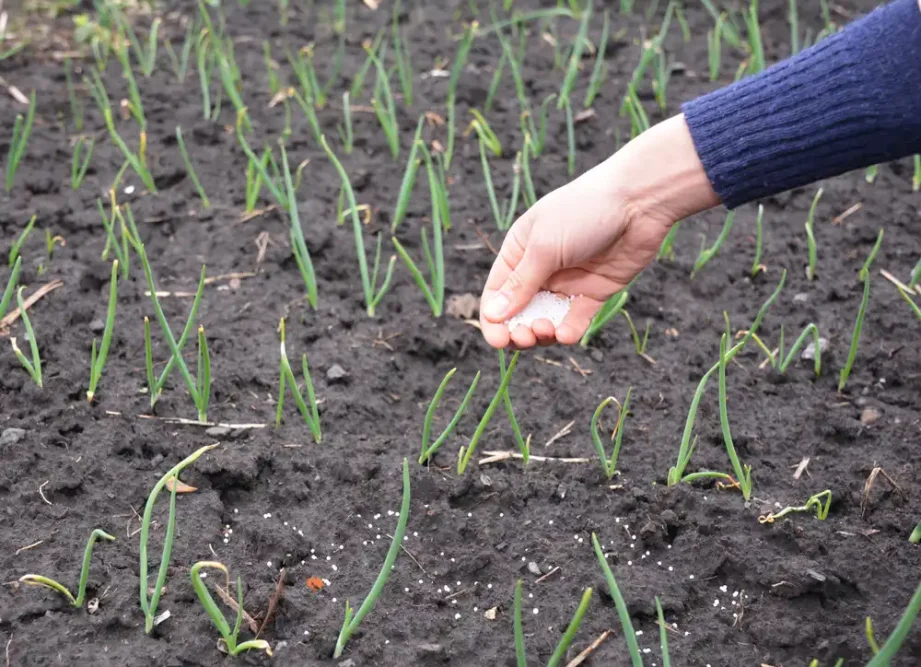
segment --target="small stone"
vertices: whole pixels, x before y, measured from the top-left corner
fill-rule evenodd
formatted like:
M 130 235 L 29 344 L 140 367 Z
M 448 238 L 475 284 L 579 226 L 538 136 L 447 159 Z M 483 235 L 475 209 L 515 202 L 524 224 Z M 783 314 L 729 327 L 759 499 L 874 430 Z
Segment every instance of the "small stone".
M 0 447 L 13 445 L 17 443 L 25 437 L 26 433 L 25 429 L 15 428 L 9 428 L 4 430 L 0 436 Z
M 356 663 L 353 659 L 349 658 L 342 662 L 338 663 L 338 667 L 356 667 Z
M 537 563 L 532 561 L 527 564 L 527 570 L 536 576 L 541 576 L 543 573 L 541 569 Z
M 808 301 L 808 293 L 796 293 L 793 298 L 794 303 L 804 303 Z
M 497 607 L 493 607 L 485 611 L 484 615 L 487 620 L 495 620 L 497 616 Z
M 232 429 L 228 427 L 222 426 L 214 426 L 209 428 L 204 432 L 210 437 L 224 437 L 230 434 Z
M 496 551 L 500 551 L 499 552 L 503 551 L 507 548 L 507 544 L 503 542 L 496 545 L 495 546 Z
M 814 343 L 811 339 L 806 345 L 801 354 L 801 359 L 806 360 L 814 360 L 815 356 L 815 348 Z M 828 339 L 820 337 L 819 340 L 819 348 L 821 353 L 824 353 L 828 344 Z
M 105 327 L 105 322 L 101 319 L 98 318 L 91 321 L 90 325 L 90 329 L 92 333 L 96 334 L 100 334 L 104 331 Z
M 327 379 L 332 383 L 343 381 L 348 377 L 348 374 L 342 366 L 338 364 L 334 364 L 327 370 L 326 375 Z
M 867 426 L 875 424 L 880 419 L 881 415 L 880 411 L 878 409 L 871 407 L 865 407 L 861 413 L 860 420 L 862 424 Z
M 437 655 L 443 653 L 444 649 L 443 645 L 434 643 L 424 643 L 417 646 L 419 653 L 426 655 Z
M 453 295 L 448 298 L 446 305 L 446 310 L 447 314 L 453 317 L 464 319 L 470 319 L 474 317 L 478 310 L 479 302 L 479 298 L 475 295 L 471 293 L 464 293 L 466 294 Z
M 603 362 L 603 354 L 601 350 L 595 349 L 591 349 L 590 356 L 594 361 L 599 363 Z

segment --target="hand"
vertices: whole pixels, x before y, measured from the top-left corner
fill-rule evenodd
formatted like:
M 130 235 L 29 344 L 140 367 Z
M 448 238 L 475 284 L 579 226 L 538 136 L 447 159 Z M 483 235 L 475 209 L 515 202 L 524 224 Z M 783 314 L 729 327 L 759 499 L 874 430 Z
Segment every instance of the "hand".
M 682 115 L 654 127 L 606 161 L 565 186 L 545 196 L 512 225 L 489 275 L 481 299 L 480 320 L 483 336 L 492 347 L 502 348 L 512 343 L 519 349 L 556 342 L 569 345 L 577 343 L 606 299 L 622 289 L 652 261 L 672 225 L 684 217 L 720 203 L 708 181 Z M 541 288 L 573 297 L 569 313 L 557 328 L 547 319 L 536 320 L 531 326 L 520 325 L 511 333 L 504 321 L 521 311 Z

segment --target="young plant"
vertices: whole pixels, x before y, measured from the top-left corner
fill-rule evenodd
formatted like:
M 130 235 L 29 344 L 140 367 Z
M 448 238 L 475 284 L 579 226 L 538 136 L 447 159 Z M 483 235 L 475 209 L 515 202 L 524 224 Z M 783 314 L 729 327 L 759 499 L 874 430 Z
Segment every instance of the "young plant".
M 515 643 L 517 667 L 527 667 L 527 663 L 522 620 L 522 582 L 520 578 L 516 583 L 513 606 L 513 624 Z
M 624 99 L 624 108 L 630 117 L 631 123 L 631 138 L 635 138 L 650 128 L 650 122 L 641 101 L 638 96 L 634 84 L 628 85 L 628 91 Z
M 728 212 L 721 231 L 714 244 L 708 249 L 706 245 L 706 239 L 704 236 L 701 241 L 701 248 L 698 257 L 695 261 L 691 274 L 692 280 L 698 272 L 706 266 L 709 262 L 719 251 L 722 245 L 725 241 L 735 221 L 735 209 Z
M 674 223 L 663 241 L 657 253 L 656 260 L 661 261 L 668 260 L 673 261 L 675 257 L 674 248 L 674 242 L 678 232 L 680 221 Z
M 752 486 L 750 465 L 742 465 L 737 455 L 731 435 L 728 418 L 727 399 L 727 389 L 726 368 L 729 356 L 727 348 L 731 334 L 727 327 L 727 332 L 721 338 L 718 382 L 720 423 L 725 446 L 731 462 L 736 479 L 745 500 L 748 501 L 751 497 Z
M 368 54 L 374 64 L 377 75 L 374 89 L 375 93 L 371 100 L 371 104 L 379 121 L 394 160 L 398 159 L 400 147 L 400 134 L 395 104 L 389 82 L 389 74 L 379 58 L 368 49 Z
M 667 480 L 669 486 L 675 485 L 682 482 L 689 482 L 701 479 L 713 478 L 725 480 L 731 480 L 730 476 L 723 473 L 707 472 L 692 473 L 685 476 L 685 471 L 696 446 L 696 438 L 692 438 L 697 411 L 707 383 L 712 375 L 719 370 L 719 362 L 704 374 L 699 383 L 692 399 L 679 448 L 678 458 L 675 466 L 669 469 Z M 783 288 L 786 278 L 785 269 L 777 286 L 774 291 L 761 307 L 754 321 L 741 341 L 728 350 L 726 354 L 721 356 L 721 362 L 724 356 L 727 363 L 733 359 L 756 334 L 763 318 L 770 307 L 778 297 Z
M 832 494 L 830 490 L 826 490 L 810 497 L 803 506 L 788 506 L 777 512 L 770 512 L 757 518 L 761 524 L 767 524 L 774 523 L 776 520 L 793 513 L 806 513 L 814 511 L 817 519 L 823 521 L 827 518 L 832 500 Z
M 884 234 L 884 229 L 880 228 L 877 239 L 870 253 L 861 268 L 858 275 L 859 280 L 863 280 L 869 273 L 870 268 L 878 253 L 882 243 Z
M 0 299 L 0 321 L 4 317 L 17 286 L 22 262 L 21 257 L 18 257 L 13 265 L 9 279 Z
M 30 95 L 29 107 L 25 117 L 21 114 L 17 114 L 14 124 L 7 154 L 5 181 L 5 188 L 8 194 L 12 189 L 16 174 L 27 147 L 31 134 L 35 116 L 36 104 L 35 90 Z
M 655 77 L 653 83 L 654 92 L 657 103 L 662 113 L 666 113 L 667 109 L 667 88 L 671 77 L 673 66 L 668 60 L 664 51 L 660 51 L 657 55 L 654 64 L 654 71 Z
M 30 346 L 31 360 L 27 359 L 18 346 L 16 337 L 11 337 L 10 340 L 12 349 L 15 355 L 22 365 L 39 388 L 43 387 L 42 367 L 41 359 L 35 334 L 26 308 L 22 298 L 22 293 L 25 288 L 20 286 L 17 291 L 17 304 Z
M 917 544 L 921 543 L 921 521 L 914 529 L 911 534 L 909 538 L 909 542 L 913 544 Z
M 759 273 L 766 268 L 761 264 L 761 260 L 763 243 L 763 225 L 762 225 L 764 210 L 763 204 L 759 204 L 756 220 L 756 231 L 755 254 L 750 275 L 753 279 Z
M 112 3 L 111 7 L 119 29 L 126 33 L 142 72 L 146 79 L 150 77 L 155 69 L 158 44 L 158 33 L 161 20 L 157 18 L 153 20 L 147 39 L 146 49 L 133 29 L 130 22 L 124 14 Z
M 419 167 L 421 162 L 418 157 L 420 146 L 424 147 L 422 140 L 422 132 L 425 120 L 425 116 L 420 116 L 410 150 L 409 157 L 403 176 L 391 225 L 391 232 L 395 233 L 397 228 L 404 218 L 412 195 Z
M 765 57 L 758 14 L 758 6 L 759 0 L 752 0 L 747 11 L 743 11 L 751 54 L 749 60 L 748 73 L 755 74 L 762 72 L 765 68 Z
M 594 552 L 603 572 L 611 597 L 614 602 L 633 667 L 643 667 L 641 655 L 633 627 L 628 608 L 617 584 L 597 536 L 593 532 L 592 541 Z
M 733 21 L 729 19 L 717 9 L 712 0 L 701 0 L 701 3 L 712 17 L 714 21 L 719 21 L 720 17 L 724 16 L 722 34 L 728 44 L 735 49 L 739 49 L 743 47 L 743 41 L 740 34 Z
M 919 584 L 898 624 L 879 651 L 865 667 L 889 667 L 907 637 L 916 618 L 921 610 L 921 584 Z
M 431 432 L 434 416 L 443 394 L 452 377 L 456 373 L 456 368 L 452 368 L 445 376 L 429 405 L 423 425 L 421 453 L 418 462 L 420 466 L 430 460 L 432 455 L 444 444 L 453 432 L 468 407 L 480 378 L 480 372 L 478 371 L 459 407 L 446 427 L 436 441 L 431 443 Z
M 796 358 L 801 349 L 806 343 L 811 334 L 813 342 L 814 372 L 818 378 L 821 373 L 821 342 L 817 325 L 810 323 L 803 330 L 786 355 L 784 345 L 784 329 L 781 325 L 779 345 L 776 354 L 771 352 L 758 336 L 754 334 L 753 339 L 768 356 L 771 367 L 782 374 L 786 373 L 788 367 Z
M 306 354 L 302 354 L 302 370 L 304 378 L 305 394 L 299 389 L 298 382 L 287 356 L 285 336 L 285 321 L 283 317 L 279 323 L 280 339 L 280 373 L 278 401 L 275 428 L 279 427 L 282 421 L 283 408 L 286 391 L 286 386 L 290 386 L 296 404 L 316 443 L 320 443 L 322 439 L 321 427 L 318 406 L 312 380 L 309 371 Z
M 870 277 L 868 274 L 863 277 L 864 290 L 853 330 L 851 342 L 846 363 L 839 376 L 838 393 L 842 392 L 853 367 L 859 345 L 862 328 L 869 300 L 870 292 Z
M 97 387 L 102 375 L 112 338 L 116 311 L 117 295 L 118 259 L 113 261 L 110 282 L 110 292 L 106 320 L 101 343 L 97 352 L 96 338 L 93 339 L 91 349 L 91 362 L 89 387 L 87 391 L 87 401 L 91 403 L 94 399 Z
M 206 208 L 210 207 L 210 202 L 200 182 L 186 147 L 182 134 L 181 127 L 177 125 L 176 132 L 177 142 L 189 177 L 195 187 L 203 206 Z
M 85 548 L 78 585 L 76 598 L 70 590 L 57 581 L 37 574 L 27 574 L 21 577 L 18 581 L 23 584 L 46 587 L 64 596 L 73 607 L 82 608 L 86 598 L 86 591 L 92 555 L 95 544 L 100 539 L 113 542 L 116 538 L 100 529 L 93 529 Z
M 571 105 L 568 100 L 564 103 L 567 135 L 567 163 L 568 177 L 573 178 L 575 171 L 575 157 L 576 153 L 575 146 L 575 135 L 574 120 Z
M 716 19 L 715 28 L 707 31 L 708 57 L 709 77 L 711 82 L 717 81 L 720 75 L 721 61 L 722 43 L 725 21 L 725 15 L 720 13 Z
M 392 16 L 392 38 L 393 50 L 405 105 L 410 108 L 413 103 L 413 75 L 409 51 L 405 41 L 401 35 L 399 25 L 399 16 L 402 3 L 398 0 L 394 4 Z
M 671 667 L 668 643 L 668 627 L 666 624 L 662 607 L 659 598 L 655 596 L 655 602 L 660 632 L 660 645 L 662 656 L 662 667 Z
M 199 326 L 198 333 L 197 378 L 193 378 L 182 355 L 182 347 L 175 339 L 161 307 L 144 246 L 136 237 L 133 242 L 143 268 L 148 289 L 156 317 L 171 353 L 170 363 L 164 371 L 164 375 L 173 369 L 170 364 L 175 363 L 178 367 L 198 412 L 199 422 L 207 422 L 207 411 L 210 399 L 211 371 L 210 357 L 203 327 Z M 155 381 L 150 360 L 152 352 L 149 323 L 149 319 L 145 317 L 145 351 L 147 360 L 148 382 L 153 383 L 151 387 L 151 401 L 155 403 L 156 397 L 153 393 L 155 389 L 159 392 L 163 385 Z M 199 292 L 204 284 L 205 268 L 203 265 Z M 183 337 L 188 333 L 188 322 Z M 197 302 L 192 307 L 197 310 Z M 200 298 L 197 292 L 196 301 Z
M 181 50 L 179 54 L 177 54 L 170 40 L 164 40 L 164 47 L 170 60 L 173 71 L 179 83 L 183 84 L 187 75 L 191 52 L 195 41 L 195 35 L 198 30 L 198 22 L 189 21 L 187 27 Z
M 790 26 L 791 44 L 791 54 L 796 55 L 800 50 L 799 17 L 797 4 L 797 0 L 789 0 L 788 15 L 788 21 Z
M 508 386 L 505 387 L 502 399 L 513 433 L 515 441 L 522 455 L 522 461 L 525 466 L 529 463 L 530 455 L 530 438 L 526 439 L 523 437 L 513 409 Z M 506 373 L 506 360 L 504 350 L 499 349 L 499 362 L 500 376 L 504 377 Z
M 75 129 L 79 132 L 83 132 L 84 122 L 84 108 L 82 103 L 77 97 L 73 81 L 72 68 L 71 62 L 69 58 L 65 58 L 64 63 L 65 80 L 71 114 L 71 118 Z
M 866 169 L 865 174 L 865 181 L 869 184 L 873 184 L 878 176 L 879 172 L 879 165 L 872 165 Z
M 589 84 L 584 101 L 584 107 L 590 109 L 603 84 L 607 69 L 605 58 L 609 36 L 609 13 L 606 9 L 604 13 L 604 19 L 601 37 L 595 52 L 595 60 Z
M 583 593 L 574 615 L 562 636 L 548 662 L 548 667 L 557 667 L 562 664 L 566 654 L 581 624 L 591 600 L 593 592 L 592 588 L 587 588 Z M 513 620 L 517 663 L 519 667 L 526 667 L 527 663 L 525 650 L 521 609 L 521 596 L 522 583 L 519 578 L 516 585 L 513 609 Z
M 12 267 L 20 256 L 21 249 L 31 233 L 37 219 L 37 215 L 33 215 L 24 229 L 16 239 L 11 246 L 8 258 L 8 265 Z
M 289 234 L 293 253 L 307 292 L 308 303 L 316 310 L 318 297 L 316 277 L 310 254 L 305 241 L 297 207 L 296 191 L 297 187 L 292 179 L 286 151 L 284 145 L 280 143 L 280 148 L 282 156 L 282 167 L 286 197 L 286 205 L 290 226 Z M 297 180 L 299 180 L 300 170 L 299 166 Z
M 127 109 L 136 120 L 142 130 L 146 129 L 147 124 L 139 89 L 133 74 L 127 47 L 123 46 L 114 50 L 119 60 L 123 70 L 123 74 L 128 84 L 128 96 Z
M 817 251 L 814 233 L 814 221 L 817 205 L 823 194 L 823 190 L 821 187 L 815 195 L 809 210 L 808 216 L 805 225 L 805 229 L 807 237 L 808 257 L 807 277 L 810 281 L 815 280 L 817 260 Z
M 367 40 L 363 43 L 363 47 L 367 49 L 368 56 L 354 77 L 349 92 L 351 98 L 358 100 L 361 96 L 365 80 L 372 65 L 371 53 L 378 54 L 384 39 L 384 30 L 380 29 L 373 40 Z
M 351 155 L 354 143 L 353 134 L 353 126 L 351 112 L 350 96 L 348 90 L 342 94 L 342 103 L 343 123 L 339 129 L 340 137 L 343 142 L 343 147 L 346 154 Z
M 465 27 L 463 36 L 460 40 L 450 74 L 446 104 L 447 110 L 447 131 L 446 146 L 444 155 L 445 167 L 449 169 L 453 157 L 456 128 L 456 91 L 459 79 L 467 60 L 473 40 L 477 33 L 478 23 L 475 21 Z
M 507 54 L 503 51 L 494 71 L 484 104 L 484 113 L 489 113 L 492 109 L 494 98 L 498 91 L 508 58 Z
M 75 144 L 71 165 L 71 184 L 72 190 L 77 190 L 81 185 L 87 172 L 94 147 L 95 139 L 91 137 L 88 142 L 85 137 L 81 135 L 77 140 Z
M 589 0 L 582 13 L 578 32 L 575 38 L 569 58 L 566 70 L 557 101 L 557 109 L 561 110 L 570 103 L 570 99 L 580 67 L 584 47 L 587 42 L 588 28 L 593 11 L 593 0 Z
M 617 472 L 616 467 L 622 442 L 625 420 L 628 413 L 630 396 L 633 388 L 629 387 L 623 404 L 619 403 L 615 397 L 611 396 L 602 401 L 594 412 L 591 423 L 591 435 L 603 469 L 607 478 L 611 480 Z M 605 407 L 611 403 L 615 403 L 618 408 L 618 417 L 611 438 L 614 442 L 614 447 L 610 457 L 606 453 L 606 449 L 600 435 L 598 424 L 601 415 Z
M 348 641 L 357 629 L 364 618 L 372 609 L 388 580 L 397 557 L 400 551 L 410 512 L 411 490 L 408 460 L 403 458 L 403 489 L 401 509 L 391 545 L 385 558 L 383 566 L 367 596 L 357 611 L 355 612 L 347 600 L 343 625 L 336 643 L 333 658 L 340 657 Z
M 329 146 L 324 135 L 320 143 L 339 174 L 341 181 L 350 209 L 352 219 L 355 244 L 367 313 L 369 317 L 374 317 L 376 307 L 389 289 L 396 260 L 395 255 L 390 258 L 383 280 L 379 288 L 377 279 L 379 274 L 382 241 L 382 236 L 378 233 L 377 246 L 372 272 L 369 274 L 363 239 L 361 222 L 358 215 L 358 205 L 347 173 L 342 165 Z
M 915 155 L 913 159 L 914 169 L 912 181 L 912 188 L 913 192 L 921 191 L 921 155 Z
M 638 355 L 643 356 L 647 347 L 649 335 L 651 327 L 651 323 L 647 321 L 646 327 L 642 338 L 640 337 L 631 317 L 627 311 L 624 309 L 621 311 L 628 324 L 635 349 Z
M 436 175 L 431 156 L 426 147 L 421 145 L 424 155 L 432 205 L 431 223 L 432 227 L 432 243 L 431 247 L 424 226 L 421 231 L 423 249 L 428 267 L 431 284 L 428 283 L 420 270 L 396 236 L 392 240 L 396 250 L 406 265 L 436 318 L 442 315 L 445 287 L 445 274 L 443 240 L 443 224 L 441 218 L 441 183 Z
M 218 446 L 218 444 L 212 444 L 200 448 L 168 471 L 154 486 L 146 502 L 140 529 L 139 564 L 140 605 L 145 617 L 145 632 L 150 635 L 155 625 L 158 605 L 166 583 L 175 533 L 176 513 L 176 500 L 179 474 L 204 454 Z M 148 570 L 148 547 L 151 525 L 153 521 L 153 511 L 158 495 L 171 479 L 169 514 L 162 549 L 161 560 L 154 586 L 149 591 Z
M 464 473 L 477 446 L 501 401 L 504 401 L 511 378 L 519 357 L 520 352 L 516 350 L 506 368 L 504 364 L 504 357 L 499 357 L 503 365 L 503 371 L 500 384 L 495 395 L 487 408 L 467 446 L 462 446 L 459 452 L 457 471 L 459 475 Z
M 201 578 L 201 569 L 206 568 L 220 570 L 225 576 L 225 591 L 230 588 L 230 579 L 228 570 L 222 563 L 214 561 L 199 561 L 194 564 L 190 570 L 190 575 L 194 591 L 202 605 L 221 635 L 223 646 L 229 655 L 236 656 L 248 650 L 264 650 L 270 657 L 272 653 L 269 643 L 264 640 L 256 639 L 238 643 L 238 639 L 242 624 L 244 612 L 242 582 L 237 576 L 236 585 L 237 590 L 236 619 L 232 629 L 225 616 L 215 602 L 207 587 Z
M 599 311 L 594 317 L 579 344 L 584 348 L 586 348 L 591 339 L 595 337 L 602 328 L 622 311 L 626 303 L 629 296 L 629 290 L 625 289 L 612 296 L 604 303 Z

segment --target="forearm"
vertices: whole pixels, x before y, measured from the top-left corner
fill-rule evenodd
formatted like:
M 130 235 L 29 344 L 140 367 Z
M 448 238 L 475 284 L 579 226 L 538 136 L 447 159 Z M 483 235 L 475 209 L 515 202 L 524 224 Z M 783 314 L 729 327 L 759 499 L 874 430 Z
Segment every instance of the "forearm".
M 918 0 L 896 0 L 798 55 L 753 76 L 682 106 L 696 150 L 717 195 L 728 208 L 828 177 L 921 152 L 921 12 Z

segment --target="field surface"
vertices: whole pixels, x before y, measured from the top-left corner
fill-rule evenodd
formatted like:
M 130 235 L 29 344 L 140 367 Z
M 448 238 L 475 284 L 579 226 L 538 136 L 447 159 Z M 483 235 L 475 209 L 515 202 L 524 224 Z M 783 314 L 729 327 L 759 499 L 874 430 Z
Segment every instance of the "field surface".
M 110 215 L 109 190 L 124 159 L 83 79 L 96 64 L 87 44 L 76 42 L 73 17 L 88 9 L 10 17 L 10 30 L 24 21 L 32 43 L 0 62 L 0 156 L 6 157 L 15 115 L 28 109 L 8 89 L 37 94 L 35 125 L 12 189 L 0 195 L 0 250 L 5 254 L 35 214 L 38 222 L 21 249 L 24 296 L 61 281 L 28 309 L 41 354 L 45 386 L 38 388 L 10 349 L 10 336 L 29 354 L 21 317 L 0 333 L 0 665 L 221 665 L 230 660 L 215 647 L 219 636 L 194 593 L 188 574 L 195 561 L 218 560 L 243 581 L 244 607 L 261 624 L 283 568 L 284 591 L 263 633 L 275 656 L 250 651 L 239 662 L 292 666 L 515 665 L 512 602 L 516 580 L 523 579 L 524 632 L 530 665 L 546 664 L 587 587 L 594 588 L 589 607 L 563 665 L 611 629 L 582 665 L 630 666 L 620 623 L 590 541 L 596 532 L 631 613 L 644 666 L 662 665 L 654 597 L 664 606 L 673 665 L 722 667 L 866 664 L 872 656 L 863 627 L 870 616 L 881 644 L 892 630 L 921 578 L 921 548 L 906 539 L 921 515 L 918 321 L 881 268 L 905 281 L 921 254 L 921 194 L 912 192 L 912 162 L 882 165 L 873 184 L 858 172 L 763 201 L 763 271 L 751 278 L 758 204 L 741 207 L 720 252 L 691 279 L 702 236 L 714 243 L 727 213 L 719 209 L 681 223 L 672 257 L 656 262 L 634 285 L 626 307 L 639 330 L 651 324 L 645 356 L 637 355 L 624 317 L 614 318 L 585 348 L 541 348 L 521 354 L 508 391 L 533 459 L 480 462 L 490 452 L 517 452 L 513 430 L 501 404 L 464 475 L 456 474 L 457 450 L 469 440 L 499 384 L 499 363 L 462 307 L 435 318 L 401 260 L 373 319 L 365 312 L 350 216 L 337 225 L 340 178 L 293 99 L 286 149 L 292 169 L 306 159 L 296 205 L 316 274 L 318 306 L 311 309 L 291 246 L 289 217 L 264 187 L 252 213 L 245 213 L 247 159 L 234 132 L 236 113 L 215 72 L 208 88 L 216 120 L 205 119 L 194 47 L 184 81 L 178 80 L 162 42 L 169 40 L 180 57 L 187 26 L 199 18 L 193 2 L 175 2 L 160 10 L 126 13 L 144 43 L 153 16 L 161 18 L 156 66 L 149 78 L 131 57 L 147 123 L 147 160 L 158 190 L 151 194 L 130 167 L 117 185 L 117 204 L 131 206 L 172 330 L 183 330 L 203 263 L 209 277 L 196 320 L 208 338 L 213 380 L 207 426 L 201 424 L 180 373 L 174 370 L 152 412 L 145 369 L 144 316 L 151 318 L 153 368 L 159 374 L 170 357 L 137 256 L 119 282 L 114 337 L 94 404 L 86 402 L 91 340 L 103 335 L 111 266 L 96 198 Z M 385 69 L 394 65 L 390 2 L 348 2 L 341 69 L 317 118 L 355 188 L 370 263 L 379 232 L 388 262 L 393 211 L 418 118 L 428 113 L 422 137 L 433 152 L 446 145 L 448 77 L 465 24 L 492 25 L 487 2 L 404 2 L 398 20 L 413 69 L 413 101 L 408 107 L 396 71 L 390 71 L 401 145 L 395 162 L 371 105 L 375 70 L 351 100 L 355 150 L 346 155 L 340 133 L 342 97 L 367 59 L 361 44 L 383 29 Z M 826 341 L 820 378 L 798 357 L 783 375 L 762 365 L 767 356 L 752 342 L 728 367 L 728 413 L 738 457 L 752 468 L 753 498 L 708 482 L 666 485 L 700 376 L 717 362 L 726 311 L 734 332 L 747 329 L 786 268 L 788 280 L 757 333 L 772 350 L 784 330 L 788 345 L 812 322 Z M 279 85 L 301 88 L 285 54 L 311 44 L 321 84 L 333 74 L 338 38 L 332 2 L 293 2 L 282 25 L 277 2 L 227 2 L 224 11 L 251 126 L 245 137 L 259 154 L 285 133 L 285 104 L 274 100 L 262 48 L 267 39 Z M 483 110 L 503 49 L 494 32 L 476 36 L 457 84 L 455 154 L 447 174 L 452 228 L 444 236 L 446 299 L 478 296 L 502 236 L 493 219 L 469 108 Z M 640 1 L 630 15 L 597 0 L 587 37 L 597 46 L 606 8 L 611 14 L 605 78 L 590 112 L 580 113 L 596 57 L 586 48 L 572 94 L 576 175 L 602 161 L 631 136 L 630 118 L 619 111 L 645 41 L 657 35 L 666 10 Z M 146 636 L 139 601 L 139 515 L 156 480 L 197 447 L 220 443 L 181 475 L 194 492 L 178 494 L 172 561 L 159 609 L 171 615 Z M 679 112 L 681 103 L 732 81 L 747 52 L 724 44 L 718 82 L 709 81 L 707 38 L 715 20 L 695 1 L 684 1 L 688 40 L 675 19 L 661 45 L 673 67 L 664 114 L 654 99 L 652 66 L 636 90 L 652 123 Z M 526 42 L 506 30 L 514 50 L 524 45 L 522 76 L 532 108 L 559 89 L 580 21 L 562 17 L 526 22 Z M 347 600 L 357 608 L 378 575 L 397 523 L 404 456 L 410 462 L 411 510 L 402 550 L 383 593 L 338 660 L 331 659 Z M 521 108 L 507 66 L 486 117 L 505 150 L 488 160 L 500 202 L 511 193 L 516 152 L 522 150 Z M 279 377 L 279 322 L 284 316 L 294 373 L 306 353 L 318 399 L 324 439 L 316 445 L 289 392 L 282 425 L 274 429 Z M 590 436 L 591 414 L 607 395 L 622 399 L 633 387 L 616 477 L 605 478 Z M 715 373 L 700 403 L 695 428 L 697 446 L 687 471 L 731 471 L 720 430 Z M 530 164 L 538 197 L 569 181 L 566 114 L 549 104 L 545 151 Z M 433 421 L 436 436 L 446 426 L 478 370 L 483 375 L 464 419 L 429 465 L 417 465 L 425 410 L 446 372 L 457 369 Z M 95 527 L 117 537 L 96 547 L 88 580 L 94 612 L 74 609 L 52 591 L 16 584 L 25 573 L 43 574 L 75 587 L 86 539 Z M 768 65 L 791 54 L 787 0 L 761 0 L 761 35 Z M 870 273 L 870 298 L 852 374 L 842 392 L 837 388 L 864 288 L 857 274 L 882 228 L 886 234 Z M 423 167 L 397 237 L 420 262 L 420 229 L 431 224 L 429 188 Z M 114 54 L 101 76 L 115 110 L 114 124 L 132 150 L 138 148 L 138 122 L 120 113 L 129 85 Z M 833 495 L 827 520 L 802 512 L 764 525 L 757 518 L 827 490 Z M 73 191 L 69 173 L 74 143 L 80 135 L 96 140 L 85 181 Z M 159 564 L 170 502 L 167 491 L 155 506 L 150 540 L 152 574 Z M 818 259 L 815 280 L 808 280 L 805 222 L 817 188 L 823 187 L 814 222 Z M 816 35 L 826 23 L 812 0 L 800 2 L 800 34 Z M 202 206 L 176 143 L 178 124 L 211 207 Z M 874 7 L 872 0 L 831 3 L 838 26 Z M 921 665 L 921 632 L 914 633 L 892 665 Z M 65 81 L 65 54 L 86 121 L 77 131 Z M 602 415 L 606 444 L 618 411 L 612 404 Z M 514 11 L 529 12 L 553 3 L 515 0 Z M 183 352 L 195 374 L 195 334 Z M 48 257 L 44 230 L 62 238 Z

